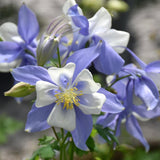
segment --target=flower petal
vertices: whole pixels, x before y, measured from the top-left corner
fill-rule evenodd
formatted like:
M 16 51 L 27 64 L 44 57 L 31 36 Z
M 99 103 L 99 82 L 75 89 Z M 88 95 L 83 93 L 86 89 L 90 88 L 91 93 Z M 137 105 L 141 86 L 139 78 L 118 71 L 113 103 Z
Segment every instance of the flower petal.
M 11 72 L 13 76 L 16 79 L 14 80 L 20 81 L 31 84 L 31 85 L 35 85 L 37 81 L 45 81 L 49 82 L 53 84 L 53 82 L 50 77 L 46 69 L 42 67 L 38 66 L 27 65 L 29 66 L 18 67 L 20 68 L 13 69 L 13 71 Z
M 67 0 L 64 4 L 63 8 L 63 12 L 66 16 L 68 12 L 68 11 L 72 6 L 76 5 L 76 1 L 74 0 Z M 81 14 L 79 15 L 83 15 L 82 11 L 80 7 L 78 7 L 78 12 Z
M 77 91 L 82 91 L 82 94 L 89 94 L 95 92 L 97 92 L 100 88 L 100 84 L 95 82 L 93 79 L 92 75 L 90 71 L 86 69 L 85 69 L 83 70 L 82 70 L 76 78 L 74 82 L 73 81 L 73 86 L 74 86 L 79 90 Z
M 110 30 L 106 32 L 102 32 L 98 34 L 97 35 L 104 39 L 108 44 L 109 45 L 113 48 L 116 52 L 121 53 L 126 49 L 121 47 L 121 46 L 126 47 L 128 43 L 129 39 L 130 36 L 128 32 L 120 31 L 114 29 L 110 29 Z
M 88 33 L 89 25 L 88 19 L 84 16 L 80 15 L 78 11 L 78 6 L 76 5 L 72 6 L 68 11 L 68 15 L 71 16 L 73 22 L 75 26 L 79 28 L 80 29 L 79 33 L 86 36 L 90 33 Z
M 97 92 L 102 93 L 106 96 L 106 100 L 103 105 L 102 110 L 103 112 L 110 113 L 118 113 L 122 111 L 123 111 L 124 107 L 118 99 L 116 95 L 112 94 L 112 93 L 105 90 L 105 89 L 102 88 Z
M 20 59 L 18 59 L 9 63 L 0 63 L 0 72 L 10 72 L 11 69 L 18 67 L 21 63 L 22 60 Z
M 56 97 L 54 97 L 54 94 L 49 93 L 51 92 L 55 89 L 58 89 L 58 86 L 55 86 L 54 84 L 44 81 L 37 81 L 36 86 L 36 90 L 37 96 L 35 104 L 37 108 L 41 107 L 51 104 L 56 101 Z
M 73 63 L 69 63 L 67 64 L 62 68 L 52 67 L 48 69 L 48 72 L 53 81 L 54 82 L 58 85 L 62 86 L 60 87 L 66 86 L 66 84 L 67 82 L 69 86 L 72 82 L 72 78 L 74 73 L 75 68 L 75 64 Z
M 99 124 L 103 126 L 105 129 L 105 127 L 109 127 L 113 129 L 115 129 L 116 124 L 118 116 L 117 114 L 104 114 L 106 115 L 99 116 L 97 120 L 97 124 Z
M 100 114 L 101 110 L 102 107 L 106 99 L 105 95 L 104 95 L 100 93 L 94 93 L 92 94 L 85 94 L 79 97 L 80 99 L 79 103 L 80 105 L 78 106 L 83 113 L 88 115 L 93 114 Z
M 158 91 L 155 86 L 153 82 L 147 78 L 145 77 L 142 78 L 144 79 L 139 79 L 135 80 L 135 95 L 141 98 L 142 100 L 146 105 L 148 109 L 149 110 L 150 110 L 154 109 L 157 105 L 159 100 L 159 96 Z
M 72 62 L 76 64 L 76 67 L 74 77 L 76 77 L 83 69 L 88 67 L 99 55 L 99 52 L 97 52 L 97 46 L 94 46 L 92 47 L 81 49 L 75 52 L 68 58 L 67 63 Z
M 18 31 L 21 36 L 27 44 L 31 43 L 36 36 L 38 35 L 39 31 L 39 25 L 35 15 L 29 8 L 27 8 L 25 4 L 23 4 L 20 9 L 19 11 L 18 24 Z
M 20 47 L 17 43 L 13 42 L 9 42 L 5 41 L 6 42 L 0 42 L 0 63 L 8 63 L 20 58 L 19 56 L 21 55 L 22 51 Z
M 34 103 L 31 110 L 28 114 L 27 119 L 27 120 L 25 128 L 25 131 L 30 132 L 36 132 L 40 131 L 45 130 L 51 127 L 51 126 L 48 125 L 47 120 L 48 117 L 50 113 L 54 106 L 54 104 L 51 104 L 51 105 L 40 108 L 37 108 Z
M 130 134 L 141 142 L 145 147 L 146 151 L 150 150 L 149 149 L 149 145 L 146 140 L 143 136 L 141 129 L 137 121 L 134 117 L 134 116 L 131 115 L 128 119 L 127 117 L 126 126 L 126 128 L 129 134 Z
M 124 60 L 115 52 L 113 48 L 110 48 L 112 47 L 108 45 L 108 43 L 103 40 L 102 41 L 102 45 L 99 52 L 100 52 L 100 55 L 95 59 L 94 64 L 95 68 L 100 72 L 108 75 L 115 73 L 118 73 L 121 69 L 124 63 Z
M 0 26 L 0 36 L 3 40 L 4 41 L 14 41 L 13 38 L 15 37 L 19 37 L 17 29 L 17 27 L 14 23 L 8 22 L 5 23 Z
M 77 107 L 75 107 L 76 115 L 76 126 L 75 130 L 71 132 L 73 139 L 74 142 L 76 146 L 77 147 L 82 150 L 88 150 L 88 148 L 86 144 L 86 142 L 92 130 L 92 125 L 93 125 L 92 121 L 92 117 L 89 115 L 82 114 L 84 113 Z
M 111 17 L 108 11 L 103 7 L 101 7 L 96 13 L 93 17 L 88 20 L 89 22 L 89 30 L 90 36 L 97 35 L 100 33 L 104 33 L 111 28 Z
M 75 110 L 73 109 L 69 109 L 67 110 L 62 108 L 63 106 L 56 104 L 49 116 L 47 120 L 48 124 L 51 126 L 62 128 L 68 131 L 73 131 L 75 129 L 76 125 L 76 119 Z

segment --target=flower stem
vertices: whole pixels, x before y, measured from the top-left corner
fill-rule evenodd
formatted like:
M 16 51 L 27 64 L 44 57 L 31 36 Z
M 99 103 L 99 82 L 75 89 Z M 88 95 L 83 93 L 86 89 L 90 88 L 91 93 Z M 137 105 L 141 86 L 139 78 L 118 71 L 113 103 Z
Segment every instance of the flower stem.
M 54 131 L 55 136 L 58 141 L 60 140 L 54 127 L 52 127 L 53 133 Z
M 70 155 L 70 159 L 68 160 L 73 160 L 74 150 L 74 148 L 73 139 L 70 143 L 71 147 Z
M 61 69 L 61 60 L 60 56 L 59 47 L 57 47 L 57 51 L 58 59 L 59 66 Z

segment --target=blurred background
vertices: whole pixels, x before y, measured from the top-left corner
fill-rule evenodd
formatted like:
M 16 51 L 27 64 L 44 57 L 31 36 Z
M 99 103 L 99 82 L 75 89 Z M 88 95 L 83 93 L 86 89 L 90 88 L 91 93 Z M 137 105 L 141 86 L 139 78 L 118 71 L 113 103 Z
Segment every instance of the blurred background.
M 112 28 L 129 32 L 131 36 L 128 47 L 134 51 L 144 62 L 148 63 L 160 59 L 160 0 L 87 0 L 77 0 L 77 2 L 83 10 L 85 15 L 89 18 L 102 6 L 106 7 L 109 10 L 113 17 Z M 4 97 L 4 92 L 11 88 L 13 84 L 12 76 L 8 73 L 0 73 L 0 160 L 25 160 L 31 156 L 33 152 L 37 147 L 37 139 L 46 134 L 52 135 L 52 131 L 48 130 L 43 132 L 31 134 L 24 132 L 24 127 L 27 116 L 27 114 L 31 107 L 30 97 L 26 97 L 20 105 L 11 97 Z M 160 122 L 159 118 L 157 118 L 148 122 L 140 123 L 145 137 L 151 145 L 151 151 L 147 155 L 137 140 L 131 138 L 125 131 L 120 138 L 120 144 L 125 142 L 128 146 L 125 145 L 122 150 L 115 151 L 111 159 L 115 159 L 122 160 L 120 159 L 129 160 L 137 159 L 144 160 L 160 160 Z M 40 26 L 40 36 L 52 20 L 57 16 L 62 14 L 62 7 L 65 1 L 66 0 L 26 0 L 25 2 L 27 6 L 33 10 L 37 16 Z M 22 1 L 18 0 L 0 0 L 0 25 L 8 21 L 12 22 L 17 24 L 18 11 L 21 5 Z M 127 63 L 133 62 L 128 53 L 124 53 L 123 56 Z M 107 151 L 102 149 L 104 157 L 107 156 Z

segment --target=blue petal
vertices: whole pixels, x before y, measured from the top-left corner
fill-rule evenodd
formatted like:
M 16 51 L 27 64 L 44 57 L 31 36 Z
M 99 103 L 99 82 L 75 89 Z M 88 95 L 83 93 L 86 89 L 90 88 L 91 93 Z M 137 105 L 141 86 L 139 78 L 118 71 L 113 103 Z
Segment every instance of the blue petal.
M 108 113 L 118 113 L 122 111 L 123 111 L 124 107 L 118 99 L 116 95 L 112 94 L 112 93 L 105 90 L 105 89 L 102 88 L 97 92 L 102 93 L 106 96 L 106 100 L 104 104 L 103 103 L 102 111 Z
M 141 142 L 145 147 L 146 151 L 149 151 L 149 145 L 146 140 L 143 136 L 141 129 L 137 121 L 132 114 L 129 118 L 127 118 L 126 124 L 126 128 L 129 134 L 130 134 Z
M 140 79 L 135 80 L 135 94 L 141 98 L 144 102 L 149 110 L 150 110 L 154 109 L 157 105 L 159 100 L 159 94 L 157 89 L 155 85 L 151 80 L 146 77 L 143 77 Z
M 34 38 L 38 35 L 39 31 L 39 25 L 36 18 L 35 14 L 28 8 L 27 8 L 25 4 L 23 4 L 20 9 L 19 11 L 18 24 L 18 31 L 21 36 L 26 43 L 28 44 L 32 42 Z
M 7 42 L 0 42 L 0 63 L 8 63 L 15 60 L 15 59 L 19 58 L 20 55 L 22 50 L 21 49 L 19 45 L 17 43 L 13 42 L 9 42 L 5 41 Z
M 118 73 L 121 69 L 124 63 L 124 60 L 119 56 L 120 55 L 116 53 L 113 48 L 110 47 L 107 43 L 102 40 L 102 45 L 100 51 L 99 50 L 100 54 L 99 56 L 94 62 L 95 67 L 99 72 L 109 75 L 114 73 Z
M 112 127 L 110 128 L 114 129 L 116 125 L 116 123 L 118 116 L 117 114 L 104 114 L 106 115 L 99 116 L 97 120 L 97 124 L 99 124 L 103 126 L 104 128 L 107 127 Z
M 149 64 L 145 67 L 145 71 L 148 72 L 160 73 L 160 61 L 155 61 Z
M 76 115 L 76 128 L 75 130 L 71 132 L 73 139 L 74 142 L 77 147 L 82 150 L 88 150 L 88 148 L 86 144 L 86 142 L 92 130 L 92 117 L 89 115 L 87 115 L 83 114 L 81 110 L 77 107 L 75 107 Z
M 31 110 L 28 114 L 27 120 L 26 124 L 25 129 L 27 132 L 35 132 L 45 130 L 51 127 L 51 126 L 48 125 L 47 120 L 48 117 L 52 110 L 54 106 L 54 104 L 49 105 L 44 107 L 38 108 L 34 105 L 36 104 L 34 103 Z
M 157 117 L 159 117 L 160 115 L 160 101 L 157 106 L 157 107 L 152 110 L 148 110 L 150 111 L 146 110 L 146 109 L 143 105 L 141 106 L 134 106 L 133 108 L 133 112 L 136 112 L 139 116 L 143 118 L 150 119 Z
M 68 15 L 71 16 L 72 20 L 76 27 L 77 26 L 79 28 L 80 28 L 79 34 L 80 33 L 83 35 L 88 35 L 89 33 L 89 23 L 87 18 L 86 17 L 79 14 L 78 10 L 77 6 L 78 8 L 78 5 L 75 5 L 71 7 L 68 11 Z
M 23 61 L 21 65 L 21 66 L 32 65 L 36 65 L 37 64 L 37 60 L 32 56 L 26 53 L 24 53 L 24 56 Z
M 91 47 L 79 50 L 73 53 L 73 55 L 72 55 L 68 58 L 67 63 L 72 62 L 76 64 L 75 72 L 74 77 L 76 77 L 81 71 L 89 66 L 93 60 L 95 60 L 99 55 L 99 53 L 97 51 L 97 46 L 92 46 L 94 47 Z
M 43 80 L 41 81 L 47 81 L 51 83 L 53 83 L 53 82 L 50 77 L 47 70 L 44 68 L 39 66 L 35 66 L 29 65 L 27 66 L 19 67 L 15 69 L 14 68 L 12 72 L 11 72 L 13 76 L 16 79 L 14 80 L 20 81 L 31 84 L 31 85 L 35 85 L 37 81 Z

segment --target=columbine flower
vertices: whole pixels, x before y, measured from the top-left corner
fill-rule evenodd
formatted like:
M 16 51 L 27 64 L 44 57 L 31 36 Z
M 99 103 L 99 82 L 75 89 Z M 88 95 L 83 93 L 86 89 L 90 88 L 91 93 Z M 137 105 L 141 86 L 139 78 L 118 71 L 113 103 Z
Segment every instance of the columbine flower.
M 107 10 L 105 8 L 101 8 L 93 17 L 88 20 L 84 18 L 83 14 L 81 10 L 73 0 L 68 0 L 64 6 L 64 12 L 70 17 L 72 17 L 72 20 L 75 25 L 79 27 L 83 34 L 75 31 L 73 34 L 74 38 L 72 44 L 69 48 L 68 54 L 68 56 L 71 51 L 75 52 L 69 57 L 67 62 L 71 62 L 75 63 L 79 71 L 87 67 L 93 62 L 95 67 L 98 71 L 103 73 L 105 74 L 109 74 L 118 73 L 123 65 L 124 61 L 117 53 L 121 53 L 125 50 L 124 49 L 116 46 L 123 46 L 125 47 L 128 43 L 129 38 L 129 34 L 127 32 L 119 31 L 113 29 L 109 29 L 111 28 L 111 17 Z M 89 47 L 85 49 L 85 46 L 88 41 L 89 43 Z M 80 16 L 82 20 L 80 20 Z M 75 20 L 76 18 L 76 22 L 75 24 Z
M 143 103 L 145 107 L 146 105 L 147 110 L 151 110 L 155 108 L 157 105 L 159 101 L 159 93 L 157 88 L 153 81 L 145 74 L 145 71 L 140 69 L 136 68 L 136 66 L 132 64 L 131 64 L 124 66 L 121 71 L 118 75 L 119 75 L 119 77 L 127 76 L 128 75 L 132 75 L 128 77 L 124 79 L 123 79 L 118 82 L 113 86 L 116 91 L 117 91 L 117 95 L 122 98 L 126 93 L 126 85 L 130 79 L 131 80 L 134 82 L 134 93 L 135 99 L 134 103 L 137 105 L 141 104 Z
M 25 82 L 36 86 L 37 97 L 32 109 L 29 113 L 26 125 L 26 131 L 33 132 L 43 130 L 49 128 L 50 126 L 59 127 L 71 132 L 74 142 L 78 148 L 85 150 L 88 148 L 85 143 L 91 132 L 92 128 L 92 119 L 91 114 L 99 114 L 104 103 L 107 98 L 101 93 L 96 93 L 100 89 L 100 85 L 94 82 L 91 73 L 86 69 L 79 73 L 77 77 L 73 80 L 73 76 L 75 68 L 75 64 L 69 62 L 65 67 L 61 68 L 52 67 L 47 70 L 41 67 L 33 66 L 27 66 L 18 68 L 13 70 L 12 74 L 16 80 Z
M 138 63 L 140 66 L 144 71 L 146 75 L 147 76 L 152 79 L 152 81 L 157 85 L 155 86 L 159 89 L 157 90 L 160 90 L 160 84 L 159 80 L 160 76 L 160 62 L 159 60 L 157 61 L 152 62 L 148 64 L 146 64 L 129 49 L 127 47 L 126 49 L 133 57 Z
M 113 127 L 116 131 L 116 136 L 118 136 L 120 135 L 120 131 L 121 123 L 124 122 L 125 122 L 125 124 L 127 132 L 140 141 L 145 147 L 146 151 L 150 150 L 149 149 L 149 145 L 145 138 L 144 139 L 143 134 L 137 120 L 137 118 L 141 120 L 148 120 L 152 118 L 154 118 L 160 115 L 160 109 L 159 105 L 154 109 L 149 111 L 145 108 L 144 104 L 143 104 L 136 106 L 134 103 L 134 88 L 135 82 L 134 84 L 134 79 L 128 79 L 130 80 L 126 83 L 120 84 L 122 83 L 116 82 L 118 83 L 115 87 L 116 90 L 119 91 L 119 90 L 123 92 L 118 92 L 119 93 L 117 97 L 122 103 L 119 107 L 123 104 L 124 108 L 125 109 L 121 112 L 117 114 L 108 114 L 99 117 L 97 123 L 102 125 L 104 127 L 111 127 L 113 130 Z M 143 92 L 143 90 L 140 91 Z
M 3 41 L 1 42 L 0 43 L 0 71 L 3 72 L 9 72 L 10 69 L 16 67 L 20 65 L 21 66 L 31 64 L 36 64 L 36 59 L 35 61 L 36 53 L 36 44 L 35 39 L 38 34 L 39 30 L 39 26 L 35 15 L 32 11 L 23 4 L 20 9 L 19 11 L 18 22 L 18 30 L 16 25 L 12 23 L 8 22 L 9 23 L 4 23 L 0 28 L 0 35 Z

